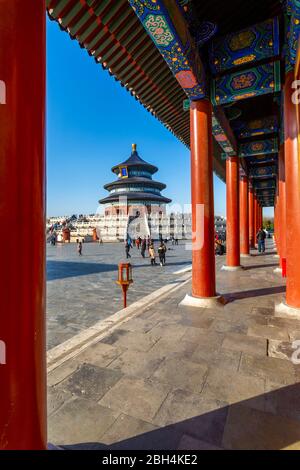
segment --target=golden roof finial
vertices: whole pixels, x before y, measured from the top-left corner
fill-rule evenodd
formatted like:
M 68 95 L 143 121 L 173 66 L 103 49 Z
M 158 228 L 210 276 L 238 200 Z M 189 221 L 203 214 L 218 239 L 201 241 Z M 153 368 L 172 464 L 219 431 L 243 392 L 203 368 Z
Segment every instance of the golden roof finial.
M 136 144 L 132 144 L 132 152 L 135 152 L 137 147 L 137 145 Z

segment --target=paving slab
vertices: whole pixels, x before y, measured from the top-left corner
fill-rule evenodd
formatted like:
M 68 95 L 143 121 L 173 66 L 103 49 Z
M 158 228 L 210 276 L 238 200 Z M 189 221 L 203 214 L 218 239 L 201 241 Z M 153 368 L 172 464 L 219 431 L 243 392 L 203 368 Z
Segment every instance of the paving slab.
M 255 377 L 248 375 L 244 375 L 238 372 L 234 372 L 215 367 L 210 369 L 203 390 L 202 395 L 207 398 L 211 398 L 232 404 L 241 401 L 248 400 L 248 406 L 262 407 L 263 396 L 264 392 L 264 380 L 260 377 Z
M 226 369 L 234 371 L 237 371 L 239 367 L 242 353 L 235 351 L 227 350 L 223 348 L 220 350 L 214 350 L 207 348 L 203 348 L 202 346 L 198 346 L 195 350 L 191 356 L 191 360 L 202 364 L 206 364 L 211 367 L 217 367 L 222 369 Z
M 60 387 L 68 392 L 70 392 L 74 395 L 81 397 L 92 399 L 96 401 L 100 399 L 115 383 L 119 381 L 122 375 L 119 371 L 106 368 L 102 368 L 88 363 L 83 363 L 78 367 L 74 373 L 62 382 L 60 383 Z
M 65 404 L 55 413 L 50 416 L 48 425 L 50 438 L 52 443 L 58 445 L 68 444 L 69 445 L 80 443 L 89 442 L 101 443 L 101 437 L 105 432 L 114 422 L 118 418 L 118 413 L 113 410 L 103 407 L 91 400 L 80 398 L 76 398 Z
M 242 354 L 242 356 L 239 370 L 241 373 L 252 376 L 272 380 L 286 385 L 295 383 L 297 379 L 296 378 L 294 365 L 290 362 L 278 358 L 270 357 L 262 357 L 254 356 L 247 354 Z
M 118 417 L 104 434 L 102 435 L 101 440 L 104 444 L 109 445 L 113 444 L 117 445 L 123 441 L 127 441 L 138 435 L 140 440 L 142 435 L 148 433 L 158 428 L 154 425 L 147 422 L 122 413 Z
M 240 334 L 235 333 L 231 333 L 226 335 L 222 344 L 223 348 L 257 355 L 261 356 L 265 356 L 267 352 L 267 342 L 265 338 L 252 337 Z
M 147 351 L 152 348 L 155 343 L 160 339 L 160 334 L 152 334 L 152 332 L 145 333 L 129 331 L 122 329 L 118 329 L 100 341 L 104 342 L 102 343 L 113 345 L 116 347 L 133 349 L 139 351 Z
M 141 352 L 133 350 L 127 350 L 110 363 L 109 368 L 118 370 L 125 375 L 138 377 L 149 378 L 158 368 L 163 361 L 164 360 L 164 356 L 155 351 Z
M 289 336 L 288 331 L 282 328 L 270 325 L 269 326 L 259 325 L 253 325 L 248 328 L 247 334 L 250 336 L 260 337 L 262 338 L 280 340 L 284 341 L 289 339 Z
M 175 388 L 181 388 L 192 391 L 201 392 L 206 379 L 208 368 L 206 364 L 200 364 L 187 360 L 175 358 L 171 358 L 163 361 L 161 365 L 157 369 L 153 375 L 157 379 L 162 383 L 166 383 Z
M 170 392 L 156 415 L 153 422 L 162 427 L 172 425 L 178 431 L 208 442 L 218 446 L 221 442 L 227 415 L 227 403 L 214 399 L 208 399 L 203 397 L 199 394 L 193 393 L 189 391 L 177 389 Z
M 99 402 L 101 405 L 109 408 L 145 421 L 151 422 L 151 420 L 157 412 L 162 403 L 166 397 L 170 389 L 170 387 L 157 381 L 127 377 L 122 378 L 116 385 L 109 390 Z

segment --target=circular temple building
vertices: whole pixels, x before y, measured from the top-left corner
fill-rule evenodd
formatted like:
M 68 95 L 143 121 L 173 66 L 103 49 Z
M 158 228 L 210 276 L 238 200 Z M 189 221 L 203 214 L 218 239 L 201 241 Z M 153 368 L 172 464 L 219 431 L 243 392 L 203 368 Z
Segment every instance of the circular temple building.
M 129 215 L 133 216 L 145 214 L 149 214 L 165 213 L 166 204 L 170 203 L 171 200 L 161 195 L 161 191 L 166 188 L 165 184 L 156 181 L 152 179 L 152 175 L 158 171 L 157 167 L 144 161 L 138 154 L 136 148 L 136 144 L 132 144 L 132 151 L 130 157 L 125 161 L 113 167 L 112 172 L 119 178 L 115 181 L 107 184 L 103 187 L 109 191 L 109 195 L 98 202 L 105 205 L 105 215 Z

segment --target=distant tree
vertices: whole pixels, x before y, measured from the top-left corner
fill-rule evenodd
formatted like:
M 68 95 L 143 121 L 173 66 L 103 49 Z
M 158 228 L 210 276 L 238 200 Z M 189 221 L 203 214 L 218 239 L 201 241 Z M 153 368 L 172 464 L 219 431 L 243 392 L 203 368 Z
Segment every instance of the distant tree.
M 269 219 L 270 220 L 265 220 L 264 223 L 264 228 L 268 231 L 273 231 L 274 229 L 274 223 L 273 221 Z

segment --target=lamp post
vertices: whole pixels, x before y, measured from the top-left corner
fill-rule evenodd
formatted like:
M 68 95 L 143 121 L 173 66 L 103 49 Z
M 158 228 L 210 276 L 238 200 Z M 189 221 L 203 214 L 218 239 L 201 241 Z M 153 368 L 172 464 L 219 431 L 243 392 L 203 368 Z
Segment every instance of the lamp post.
M 127 291 L 129 287 L 130 284 L 133 283 L 132 274 L 132 267 L 130 263 L 119 263 L 118 270 L 118 280 L 115 282 L 121 286 L 123 293 L 123 305 L 125 309 L 127 306 Z

